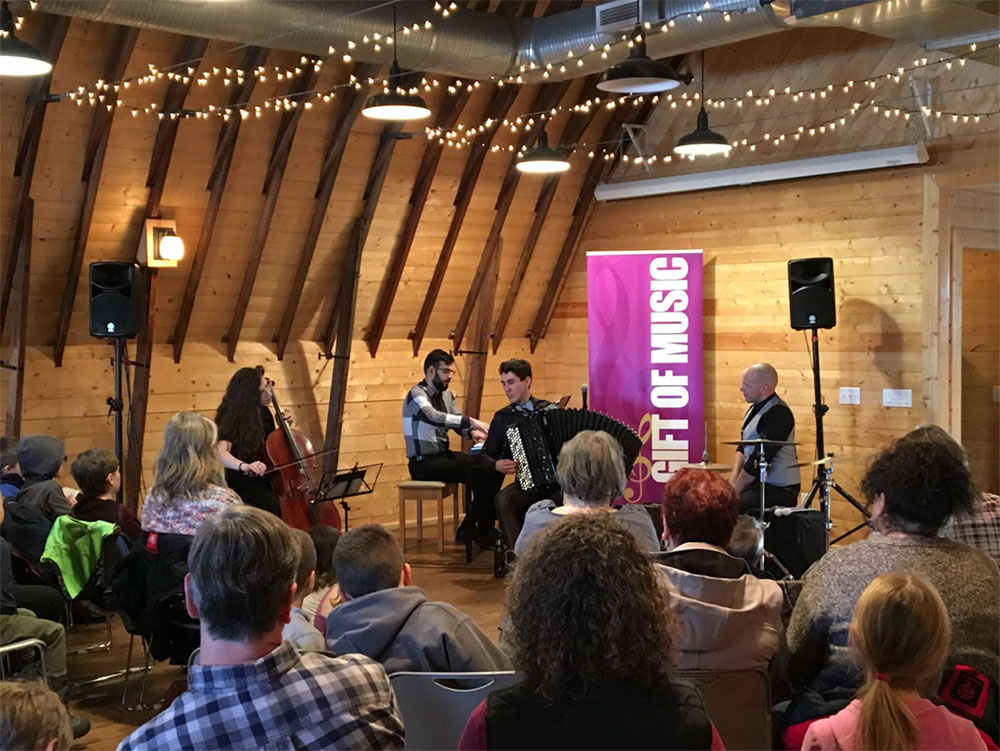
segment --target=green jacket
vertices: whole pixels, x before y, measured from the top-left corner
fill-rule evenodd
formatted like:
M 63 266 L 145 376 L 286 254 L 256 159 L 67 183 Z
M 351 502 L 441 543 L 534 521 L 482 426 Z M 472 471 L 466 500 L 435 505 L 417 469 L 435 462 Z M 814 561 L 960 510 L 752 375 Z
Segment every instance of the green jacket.
M 71 598 L 75 598 L 83 589 L 90 579 L 101 558 L 103 539 L 115 531 L 115 524 L 103 521 L 85 522 L 68 515 L 56 517 L 47 539 L 41 561 L 50 561 L 58 567 L 66 589 Z

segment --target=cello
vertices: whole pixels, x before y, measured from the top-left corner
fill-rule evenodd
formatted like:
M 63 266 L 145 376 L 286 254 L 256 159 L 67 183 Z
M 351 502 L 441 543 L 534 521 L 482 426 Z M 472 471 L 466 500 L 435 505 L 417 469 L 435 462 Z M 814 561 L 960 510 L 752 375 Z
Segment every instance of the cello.
M 306 435 L 290 427 L 273 391 L 271 399 L 279 426 L 265 438 L 266 453 L 273 468 L 270 474 L 272 486 L 280 501 L 282 518 L 290 526 L 308 531 L 319 524 L 340 529 L 341 525 L 340 515 L 334 502 L 315 502 L 322 472 L 315 459 L 312 443 Z

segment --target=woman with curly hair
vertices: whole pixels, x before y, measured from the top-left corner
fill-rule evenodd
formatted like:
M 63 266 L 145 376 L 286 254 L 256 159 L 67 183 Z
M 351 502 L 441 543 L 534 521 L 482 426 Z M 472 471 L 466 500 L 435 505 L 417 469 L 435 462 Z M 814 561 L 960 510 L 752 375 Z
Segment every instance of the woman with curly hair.
M 957 451 L 940 441 L 915 433 L 903 436 L 881 452 L 867 470 L 860 485 L 870 504 L 872 533 L 865 540 L 832 549 L 806 572 L 802 591 L 793 610 L 788 629 L 790 655 L 789 677 L 796 686 L 811 689 L 808 698 L 795 704 L 786 718 L 795 725 L 844 708 L 863 680 L 848 651 L 848 625 L 862 591 L 879 575 L 891 571 L 904 571 L 926 577 L 938 591 L 949 613 L 951 637 L 946 666 L 968 665 L 995 683 L 1000 675 L 1000 580 L 996 564 L 982 551 L 939 535 L 950 518 L 973 509 L 978 497 L 968 468 Z
M 524 680 L 509 688 L 494 692 L 471 714 L 459 744 L 460 749 L 570 748 L 695 749 L 723 748 L 707 715 L 701 695 L 692 685 L 670 679 L 676 621 L 670 609 L 668 585 L 627 529 L 604 515 L 578 514 L 558 522 L 534 539 L 519 559 L 508 589 L 506 603 L 511 622 L 509 640 L 512 662 Z
M 240 498 L 231 490 L 220 485 L 221 466 L 216 455 L 217 431 L 214 423 L 200 414 L 189 412 L 179 412 L 170 419 L 165 427 L 163 445 L 156 459 L 153 485 L 146 497 L 141 512 L 140 521 L 142 529 L 147 532 L 192 536 L 202 521 L 231 505 L 240 503 Z
M 248 504 L 281 516 L 280 502 L 265 475 L 267 471 L 265 441 L 268 434 L 277 428 L 270 409 L 274 383 L 264 375 L 264 367 L 242 367 L 232 376 L 216 414 L 215 421 L 219 428 L 218 455 L 225 469 L 225 479 L 229 486 Z

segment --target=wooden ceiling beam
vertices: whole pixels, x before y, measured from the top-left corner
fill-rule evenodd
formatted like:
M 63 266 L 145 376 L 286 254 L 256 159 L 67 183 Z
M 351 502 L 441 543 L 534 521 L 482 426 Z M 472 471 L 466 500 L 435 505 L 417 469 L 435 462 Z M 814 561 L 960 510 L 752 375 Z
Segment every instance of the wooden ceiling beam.
M 501 342 L 521 285 L 533 255 L 536 244 L 561 178 L 561 173 L 545 178 L 534 207 L 534 219 L 523 244 L 521 253 L 504 299 L 503 305 L 491 332 L 493 352 L 496 353 Z M 578 112 L 573 114 L 568 121 L 560 138 L 560 142 L 563 147 L 569 147 L 578 142 L 600 110 L 601 106 L 594 106 L 587 112 Z M 589 86 L 584 89 L 588 100 L 593 93 Z
M 138 318 L 131 391 L 126 429 L 127 447 L 122 470 L 123 502 L 133 510 L 137 510 L 142 484 L 142 461 L 149 396 L 155 311 L 155 287 L 156 269 L 147 267 L 140 270 L 135 287 L 139 290 L 140 312 Z M 172 80 L 168 85 L 160 110 L 165 116 L 159 123 L 154 141 L 147 178 L 148 195 L 143 219 L 159 217 L 161 199 L 180 123 L 183 118 L 168 116 L 181 111 L 195 77 L 189 75 L 187 83 L 180 79 Z M 187 64 L 197 67 L 204 55 L 209 40 L 197 37 L 185 37 L 181 42 L 175 65 Z
M 484 119 L 494 120 L 495 127 L 488 129 L 479 135 L 469 148 L 469 153 L 459 184 L 454 202 L 455 210 L 427 292 L 416 323 L 408 336 L 412 340 L 414 356 L 418 353 L 423 339 L 453 251 L 473 194 L 492 139 L 499 130 L 499 125 L 513 104 L 520 90 L 518 86 L 509 85 L 497 90 L 488 105 Z
M 68 335 L 91 223 L 95 206 L 111 127 L 116 108 L 111 102 L 100 102 L 96 105 L 80 180 L 86 184 L 71 255 L 66 268 L 66 284 L 63 291 L 56 327 L 54 346 L 54 362 L 57 367 L 61 366 Z M 104 81 L 116 81 L 122 78 L 139 33 L 139 28 L 118 26 L 113 30 L 109 48 L 113 51 L 104 69 Z
M 295 132 L 305 107 L 297 106 L 283 112 L 269 162 L 262 191 L 265 197 L 259 214 L 246 271 L 243 277 L 241 287 L 228 332 L 223 339 L 227 347 L 227 356 L 230 362 L 234 361 L 234 356 L 271 224 Z M 304 95 L 313 89 L 319 74 L 314 65 L 309 65 L 308 71 L 300 76 L 287 96 L 302 105 Z
M 437 167 L 444 149 L 442 142 L 428 139 L 412 188 L 405 219 L 390 256 L 372 311 L 364 336 L 371 357 L 376 355 L 405 267 Z M 435 121 L 435 128 L 447 131 L 453 128 L 471 94 L 469 87 L 464 87 L 461 91 L 447 98 L 440 110 Z
M 314 196 L 312 215 L 278 332 L 275 337 L 277 359 L 281 360 L 286 350 L 299 301 L 301 297 L 343 155 L 347 145 L 351 129 L 366 100 L 369 88 L 368 79 L 378 72 L 378 65 L 357 63 L 354 68 L 354 75 L 361 87 L 349 87 L 341 96 L 341 103 L 335 123 L 330 132 L 320 176 Z
M 565 283 L 566 274 L 574 258 L 585 227 L 592 211 L 596 186 L 609 172 L 617 161 L 594 158 L 586 175 L 574 208 L 572 220 L 542 300 L 534 318 L 531 328 L 525 335 L 529 338 L 530 352 L 534 352 L 538 343 L 547 331 L 557 299 Z M 621 107 L 617 108 L 605 128 L 600 141 L 606 143 L 618 137 L 625 121 L 642 123 L 653 107 L 647 102 L 634 114 Z
M 495 206 L 495 216 L 463 307 L 451 335 L 454 349 L 460 348 L 476 302 L 480 297 L 483 283 L 495 263 L 492 257 L 500 253 L 500 238 L 521 174 L 516 168 L 521 147 L 534 138 L 535 132 L 525 129 L 515 148 L 515 155 L 511 157 Z M 545 112 L 558 105 L 573 81 L 567 80 L 541 86 L 531 108 L 531 112 Z M 589 77 L 584 83 L 580 93 L 589 99 L 597 81 L 598 73 Z M 571 133 L 569 138 L 563 136 L 562 143 L 571 147 L 580 136 Z M 492 308 L 488 315 L 492 318 Z M 574 117 L 571 122 L 580 118 Z
M 223 121 L 216 147 L 211 174 L 207 184 L 209 195 L 198 241 L 191 249 L 192 262 L 174 331 L 171 339 L 174 363 L 179 362 L 214 230 L 215 224 L 222 201 L 242 118 L 237 115 Z M 229 101 L 230 108 L 244 105 L 249 99 L 257 79 L 249 72 L 263 63 L 268 55 L 268 49 L 252 46 L 246 49 L 242 66 L 248 73 L 243 82 L 234 89 Z
M 18 250 L 13 280 L 13 304 L 11 314 L 11 342 L 4 366 L 2 379 L 5 393 L 5 412 L 4 435 L 16 438 L 20 437 L 23 400 L 23 392 L 30 274 L 30 248 L 32 237 L 33 211 L 33 200 L 29 197 L 24 200 L 24 216 L 20 238 L 21 246 Z
M 324 467 L 327 472 L 337 468 L 340 447 L 356 310 L 356 302 L 363 250 L 400 133 L 403 123 L 393 123 L 384 126 L 368 178 L 363 198 L 364 204 L 361 212 L 354 221 L 339 276 L 340 284 L 326 327 L 323 344 L 324 352 L 335 360 L 332 376 L 325 439 Z M 414 73 L 404 77 L 403 88 L 410 87 Z M 333 352 L 333 340 L 337 348 Z
M 13 175 L 17 180 L 11 212 L 11 224 L 7 239 L 3 273 L 0 285 L 0 320 L 5 329 L 9 319 L 8 308 L 14 278 L 20 261 L 19 256 L 22 247 L 31 247 L 21 242 L 28 217 L 28 206 L 30 192 L 52 77 L 51 73 L 35 80 L 29 88 Z M 39 46 L 45 59 L 57 61 L 71 19 L 65 16 L 45 15 L 39 39 L 44 40 Z

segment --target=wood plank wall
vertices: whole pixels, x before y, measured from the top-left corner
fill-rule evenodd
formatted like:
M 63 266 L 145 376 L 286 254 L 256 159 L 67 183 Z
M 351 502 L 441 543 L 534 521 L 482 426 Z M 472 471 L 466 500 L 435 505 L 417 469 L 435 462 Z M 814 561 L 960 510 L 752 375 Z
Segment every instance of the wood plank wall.
M 733 450 L 720 442 L 737 438 L 745 406 L 737 389 L 742 369 L 760 359 L 773 363 L 780 373 L 779 392 L 796 414 L 800 460 L 815 458 L 815 429 L 809 347 L 805 333 L 790 330 L 786 264 L 789 259 L 817 256 L 834 257 L 838 327 L 820 333 L 822 391 L 830 410 L 824 421 L 826 450 L 845 457 L 833 477 L 861 502 L 859 482 L 867 460 L 882 446 L 928 417 L 923 368 L 925 297 L 922 265 L 924 212 L 923 174 L 943 180 L 995 181 L 998 148 L 994 141 L 963 153 L 952 153 L 945 144 L 933 167 L 881 171 L 602 204 L 595 211 L 581 250 L 702 248 L 705 252 L 705 392 L 711 459 L 727 462 Z M 586 348 L 586 287 L 585 256 L 576 259 L 549 335 L 581 341 Z M 845 502 L 836 498 L 833 507 L 835 534 L 857 524 L 861 517 Z M 882 388 L 911 389 L 913 408 L 881 407 Z M 861 387 L 861 406 L 838 405 L 838 387 Z M 574 366 L 561 371 L 585 379 L 586 368 L 574 357 Z M 809 488 L 813 472 L 802 471 L 803 491 Z
M 1000 282 L 1000 253 L 995 250 L 965 249 L 963 253 L 962 344 L 962 441 L 970 457 L 970 462 L 977 484 L 984 491 L 1000 494 L 1000 396 L 995 397 L 993 391 L 1000 388 Z

